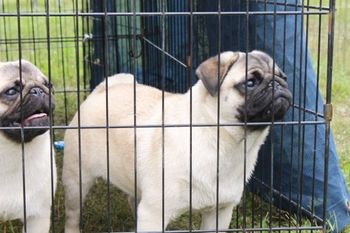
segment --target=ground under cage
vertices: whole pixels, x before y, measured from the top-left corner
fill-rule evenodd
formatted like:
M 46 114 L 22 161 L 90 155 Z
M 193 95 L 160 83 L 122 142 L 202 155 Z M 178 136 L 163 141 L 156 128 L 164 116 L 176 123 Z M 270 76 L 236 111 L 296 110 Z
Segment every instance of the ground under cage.
M 62 183 L 63 151 L 64 145 L 63 138 L 65 130 L 76 130 L 77 134 L 79 163 L 76 168 L 79 179 L 79 227 L 82 232 L 125 232 L 138 230 L 138 198 L 128 203 L 127 196 L 112 184 L 110 176 L 117 168 L 109 161 L 113 155 L 113 140 L 108 137 L 115 131 L 132 130 L 134 142 L 132 155 L 137 162 L 139 150 L 137 146 L 142 130 L 149 129 L 162 130 L 157 142 L 161 150 L 161 199 L 157 204 L 161 210 L 160 231 L 167 232 L 297 232 L 317 232 L 337 229 L 337 218 L 340 213 L 328 212 L 326 206 L 334 204 L 327 199 L 328 184 L 328 162 L 330 154 L 336 154 L 330 127 L 332 116 L 331 96 L 334 30 L 335 1 L 289 0 L 196 0 L 192 1 L 176 0 L 57 0 L 53 1 L 27 0 L 0 0 L 0 62 L 25 59 L 36 65 L 48 78 L 54 88 L 55 108 L 50 126 L 45 127 L 50 131 L 50 141 L 54 144 L 58 175 L 57 191 L 52 197 L 51 232 L 64 232 L 65 218 L 65 197 Z M 198 123 L 192 118 L 194 109 L 192 101 L 193 86 L 199 81 L 195 71 L 203 61 L 224 51 L 241 51 L 245 68 L 241 70 L 242 80 L 248 81 L 249 66 L 248 53 L 254 50 L 261 50 L 268 54 L 274 62 L 271 66 L 273 77 L 277 66 L 285 73 L 292 96 L 291 107 L 281 121 L 248 121 L 247 115 L 240 123 L 220 121 L 220 96 L 215 107 L 214 123 Z M 103 105 L 107 106 L 105 111 L 94 113 L 106 120 L 103 125 L 86 124 L 78 118 L 77 126 L 68 126 L 79 107 L 97 85 L 104 82 L 106 86 L 114 84 L 104 79 L 118 73 L 132 73 L 135 78 L 129 91 L 135 98 L 128 103 L 133 109 L 132 122 L 128 124 L 111 124 L 107 112 L 121 107 L 109 99 L 110 91 L 106 93 Z M 212 166 L 216 175 L 212 177 L 216 194 L 212 197 L 215 204 L 209 207 L 214 211 L 214 228 L 200 229 L 201 216 L 194 207 L 192 182 L 196 176 L 192 167 L 192 158 L 200 144 L 192 143 L 196 130 L 201 128 L 214 129 L 212 141 L 217 153 L 210 155 L 217 160 Z M 164 199 L 172 185 L 164 182 L 169 166 L 164 164 L 168 153 L 166 132 L 178 129 L 188 129 L 188 143 L 171 148 L 187 147 L 189 188 L 185 189 L 188 205 L 182 215 L 168 225 L 164 222 L 167 203 Z M 239 205 L 234 207 L 229 227 L 220 228 L 219 219 L 221 188 L 220 179 L 226 173 L 220 173 L 220 145 L 224 139 L 219 133 L 227 128 L 233 129 L 242 127 L 242 150 L 235 151 L 232 155 L 242 159 L 242 177 L 230 186 L 245 184 Z M 98 154 L 98 159 L 106 163 L 106 179 L 97 179 L 84 202 L 82 182 L 87 171 L 81 172 L 83 160 L 84 130 L 103 131 L 106 138 L 99 146 L 107 153 Z M 155 87 L 160 90 L 161 121 L 156 124 L 145 124 L 138 120 L 138 109 L 143 108 L 135 104 L 138 93 L 135 82 Z M 251 130 L 262 126 L 271 128 L 270 133 L 260 151 L 253 175 L 246 181 L 248 135 Z M 188 121 L 183 124 L 168 122 L 164 119 L 168 92 L 175 93 L 189 93 L 187 117 Z M 22 227 L 27 228 L 26 217 L 24 222 L 0 222 L 0 232 L 20 232 Z M 221 58 L 212 69 L 220 82 Z M 138 163 L 134 162 L 134 178 L 129 181 L 138 184 Z M 26 161 L 26 148 L 22 141 L 22 161 Z M 22 193 L 24 206 L 28 205 L 24 188 Z M 26 162 L 22 163 L 21 169 L 25 174 Z M 135 197 L 142 197 L 135 187 Z M 242 99 L 249 99 L 246 93 Z M 27 214 L 25 207 L 22 215 Z

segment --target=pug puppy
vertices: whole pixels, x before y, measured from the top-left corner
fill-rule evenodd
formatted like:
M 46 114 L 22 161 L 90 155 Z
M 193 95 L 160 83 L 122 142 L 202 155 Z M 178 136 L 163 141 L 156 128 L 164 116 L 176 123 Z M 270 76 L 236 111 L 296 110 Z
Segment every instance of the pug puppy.
M 54 108 L 54 100 L 52 95 L 51 86 L 47 79 L 40 70 L 28 61 L 22 60 L 20 70 L 20 61 L 0 63 L 0 188 L 0 220 L 5 221 L 15 219 L 21 219 L 23 222 L 26 217 L 26 227 L 28 233 L 48 233 L 50 226 L 51 198 L 54 193 L 50 190 L 52 189 L 51 180 L 53 180 L 54 190 L 56 186 L 56 168 L 54 158 L 50 158 L 51 155 L 50 150 L 51 144 L 48 129 L 51 114 Z M 23 179 L 23 175 L 25 178 L 25 196 L 24 196 Z M 24 197 L 26 214 L 24 217 Z M 23 164 L 25 171 L 24 175 L 22 168 Z M 51 173 L 54 175 L 51 179 Z
M 106 108 L 106 84 L 102 83 L 96 88 L 80 107 L 80 115 L 75 115 L 65 135 L 65 153 L 63 175 L 66 196 L 66 233 L 79 233 L 80 189 L 81 185 L 82 202 L 97 177 L 107 178 L 107 160 L 109 160 L 109 181 L 137 201 L 137 231 L 161 231 L 173 219 L 190 209 L 190 192 L 192 196 L 191 207 L 193 211 L 199 211 L 202 215 L 201 229 L 216 231 L 216 208 L 218 208 L 218 229 L 228 229 L 230 222 L 233 208 L 240 202 L 245 182 L 249 179 L 256 163 L 258 152 L 269 131 L 269 122 L 281 120 L 291 104 L 292 97 L 287 84 L 285 75 L 267 54 L 257 51 L 246 53 L 228 51 L 208 59 L 199 65 L 196 71 L 199 81 L 185 94 L 164 93 L 164 102 L 162 103 L 163 94 L 160 90 L 136 83 L 135 97 L 133 76 L 126 74 L 117 75 L 108 79 L 108 112 Z M 136 117 L 134 122 L 134 99 L 136 103 Z M 260 121 L 267 124 L 255 124 Z M 109 126 L 107 133 L 105 125 Z M 107 148 L 107 136 L 109 141 Z

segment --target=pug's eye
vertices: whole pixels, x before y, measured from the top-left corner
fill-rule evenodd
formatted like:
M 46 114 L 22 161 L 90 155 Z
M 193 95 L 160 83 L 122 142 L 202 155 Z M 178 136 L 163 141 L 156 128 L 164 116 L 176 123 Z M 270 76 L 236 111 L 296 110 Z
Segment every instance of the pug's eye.
M 255 89 L 256 86 L 257 88 L 258 84 L 259 86 L 260 80 L 256 79 L 258 78 L 252 77 L 250 78 L 243 83 L 243 86 L 249 90 Z
M 18 94 L 19 92 L 19 90 L 17 88 L 13 87 L 9 89 L 5 92 L 6 95 L 12 97 Z
M 253 87 L 257 84 L 257 80 L 254 78 L 250 78 L 252 79 L 247 80 L 245 84 L 248 88 L 252 88 Z

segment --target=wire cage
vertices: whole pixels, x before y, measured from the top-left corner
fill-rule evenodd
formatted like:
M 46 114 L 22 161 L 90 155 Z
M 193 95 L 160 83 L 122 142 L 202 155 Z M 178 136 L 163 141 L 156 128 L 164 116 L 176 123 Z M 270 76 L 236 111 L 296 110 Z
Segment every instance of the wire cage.
M 194 71 L 203 60 L 224 51 L 241 51 L 245 53 L 257 48 L 268 53 L 287 75 L 290 89 L 293 95 L 293 101 L 289 116 L 284 121 L 271 123 L 271 133 L 261 151 L 254 174 L 245 187 L 240 205 L 235 208 L 228 232 L 242 232 L 251 231 L 314 232 L 333 228 L 332 223 L 337 214 L 326 214 L 327 198 L 328 156 L 330 152 L 330 145 L 331 95 L 335 1 L 277 0 L 196 0 L 192 1 L 180 0 L 51 0 L 0 0 L 0 61 L 8 61 L 24 58 L 32 62 L 46 74 L 55 87 L 56 107 L 50 130 L 53 134 L 52 143 L 55 143 L 58 172 L 58 188 L 52 207 L 51 232 L 64 232 L 64 194 L 61 182 L 63 135 L 78 108 L 91 91 L 107 77 L 117 73 L 132 73 L 138 82 L 169 92 L 184 93 L 198 81 Z M 81 232 L 107 232 L 130 231 L 135 229 L 137 216 L 131 213 L 124 195 L 118 189 L 99 180 L 85 204 L 81 202 Z M 198 228 L 200 216 L 190 211 L 164 230 L 178 232 L 200 232 Z M 10 224 L 11 228 L 22 229 L 20 224 Z M 9 223 L 1 223 L 4 230 L 9 229 Z M 318 183 L 319 172 L 325 183 Z M 221 127 L 219 122 L 213 127 Z

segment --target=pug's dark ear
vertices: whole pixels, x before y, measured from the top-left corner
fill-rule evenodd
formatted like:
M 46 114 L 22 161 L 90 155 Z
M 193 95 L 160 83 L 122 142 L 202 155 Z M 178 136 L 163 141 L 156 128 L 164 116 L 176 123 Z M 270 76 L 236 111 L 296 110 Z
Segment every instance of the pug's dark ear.
M 198 78 L 202 81 L 204 85 L 210 94 L 210 95 L 214 96 L 218 93 L 219 83 L 221 84 L 224 78 L 230 69 L 233 64 L 238 60 L 239 56 L 239 52 L 235 52 L 227 51 L 229 52 L 224 52 L 220 54 L 220 67 L 218 66 L 219 60 L 219 55 L 210 58 L 201 63 L 196 70 L 196 74 Z

